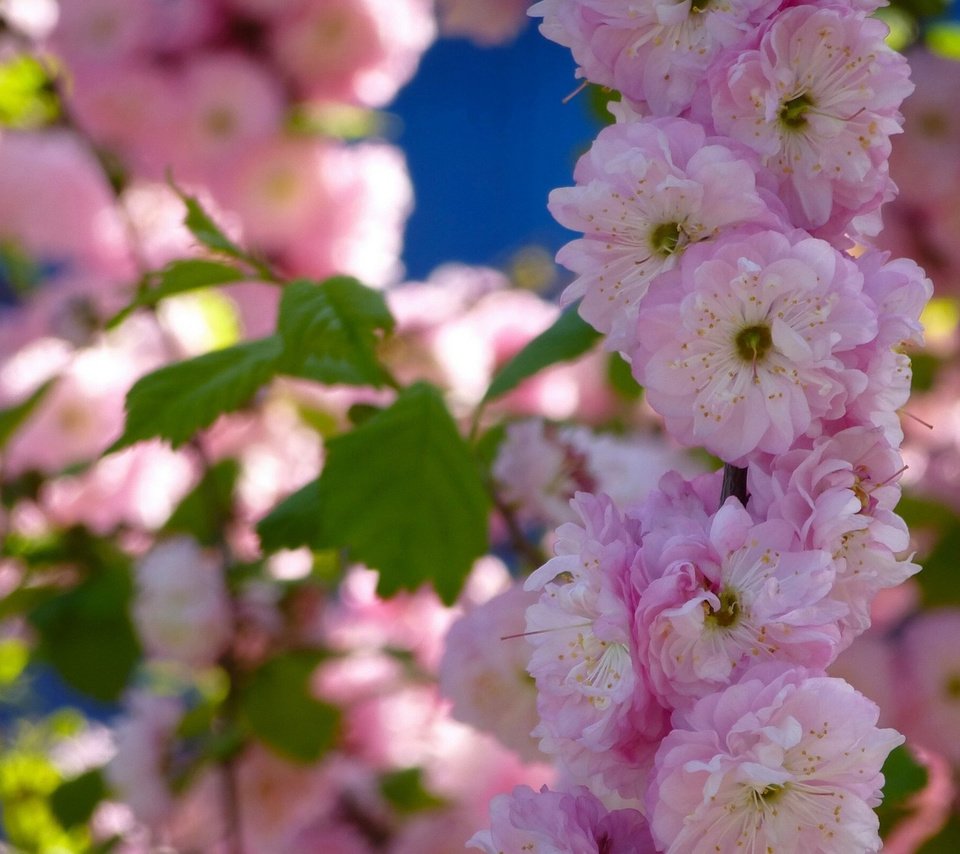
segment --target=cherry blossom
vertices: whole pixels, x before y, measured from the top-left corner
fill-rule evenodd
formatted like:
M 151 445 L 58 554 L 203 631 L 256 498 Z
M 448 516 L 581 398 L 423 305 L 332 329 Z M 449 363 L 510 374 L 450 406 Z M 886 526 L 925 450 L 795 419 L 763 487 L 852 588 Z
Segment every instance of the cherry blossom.
M 669 431 L 683 443 L 704 446 L 727 462 L 740 464 L 756 450 L 782 454 L 819 419 L 841 417 L 847 400 L 865 387 L 865 375 L 844 366 L 838 355 L 877 336 L 874 305 L 862 295 L 862 278 L 853 263 L 824 242 L 797 232 L 789 236 L 769 231 L 747 237 L 733 236 L 718 244 L 692 248 L 679 269 L 680 284 L 660 289 L 659 303 L 641 316 L 637 326 L 638 346 L 633 355 L 634 373 L 647 390 L 649 403 L 665 417 Z
M 878 819 L 872 808 L 878 804 L 884 776 L 879 772 L 889 752 L 904 740 L 894 729 L 877 729 L 878 707 L 841 680 L 805 671 L 761 668 L 747 673 L 739 683 L 700 700 L 689 713 L 675 715 L 673 730 L 664 739 L 657 754 L 655 778 L 649 790 L 647 803 L 653 834 L 660 850 L 672 854 L 726 850 L 803 852 L 807 854 L 841 854 L 879 851 Z

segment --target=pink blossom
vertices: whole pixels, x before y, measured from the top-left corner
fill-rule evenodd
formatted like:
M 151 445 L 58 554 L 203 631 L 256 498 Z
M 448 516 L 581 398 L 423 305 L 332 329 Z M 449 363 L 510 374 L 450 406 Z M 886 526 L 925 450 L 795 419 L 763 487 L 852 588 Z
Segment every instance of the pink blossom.
M 638 433 L 624 437 L 595 432 L 583 427 L 554 427 L 537 418 L 508 424 L 506 437 L 500 447 L 492 471 L 504 498 L 523 517 L 552 527 L 577 518 L 569 503 L 577 491 L 601 492 L 610 496 L 617 505 L 626 506 L 643 500 L 667 470 L 680 470 L 689 475 L 698 469 L 696 462 L 679 452 L 663 437 Z
M 642 314 L 637 325 L 637 347 L 633 354 L 633 367 L 652 407 L 664 416 L 669 432 L 686 445 L 702 445 L 728 463 L 740 464 L 756 451 L 783 453 L 819 420 L 842 417 L 848 400 L 866 385 L 862 372 L 845 368 L 838 355 L 876 337 L 876 321 L 874 306 L 862 295 L 862 277 L 852 262 L 824 242 L 796 232 L 788 236 L 764 231 L 748 238 L 734 236 L 712 245 L 690 248 L 679 269 L 680 284 L 659 289 L 658 304 Z
M 387 103 L 415 71 L 421 55 L 433 40 L 436 33 L 431 4 L 424 0 L 325 0 L 302 4 L 288 15 L 279 19 L 271 36 L 271 48 L 275 61 L 291 77 L 305 96 L 319 100 L 345 101 L 370 106 L 381 106 Z
M 914 94 L 903 103 L 904 133 L 893 141 L 889 164 L 891 175 L 900 188 L 900 198 L 890 207 L 899 207 L 903 201 L 927 211 L 937 201 L 955 202 L 955 189 L 960 181 L 960 115 L 955 108 L 956 91 L 960 81 L 960 66 L 953 60 L 935 55 L 919 46 L 908 54 L 912 79 L 916 86 Z
M 530 0 L 489 0 L 483 3 L 478 3 L 474 0 L 439 0 L 437 7 L 441 34 L 445 36 L 458 36 L 465 37 L 482 46 L 492 46 L 508 42 L 517 36 L 527 21 L 527 10 L 530 5 Z
M 56 273 L 49 278 L 94 276 L 87 284 L 92 296 L 133 276 L 132 258 L 127 245 L 124 227 L 103 172 L 92 153 L 77 136 L 62 130 L 41 131 L 4 131 L 0 136 L 0 243 L 10 243 L 39 264 L 53 267 Z
M 920 322 L 920 314 L 933 292 L 933 286 L 922 269 L 909 259 L 888 260 L 886 253 L 869 252 L 856 261 L 864 276 L 864 291 L 876 305 L 878 334 L 876 338 L 843 355 L 842 360 L 850 367 L 860 370 L 867 377 L 867 385 L 849 404 L 841 421 L 830 429 L 837 430 L 848 424 L 866 424 L 880 427 L 891 444 L 899 444 L 903 437 L 899 412 L 909 399 L 912 374 L 909 357 L 903 350 L 923 344 L 923 328 Z
M 878 208 L 896 192 L 887 172 L 891 135 L 901 132 L 900 102 L 912 91 L 906 60 L 883 42 L 889 28 L 878 20 L 837 7 L 796 6 L 777 15 L 765 29 L 756 49 L 732 53 L 728 61 L 711 71 L 712 114 L 717 129 L 753 148 L 779 179 L 780 190 L 795 223 L 827 239 L 836 240 L 848 229 L 870 235 L 879 231 Z
M 136 59 L 108 66 L 81 66 L 73 70 L 74 84 L 68 93 L 70 109 L 80 128 L 101 144 L 115 150 L 141 176 L 163 181 L 167 166 L 171 160 L 177 137 L 174 129 L 179 116 L 179 103 L 175 76 L 164 70 Z
M 942 608 L 922 613 L 908 624 L 902 638 L 897 677 L 903 687 L 901 712 L 898 723 L 912 742 L 942 754 L 954 764 L 960 763 L 960 744 L 955 734 L 960 730 L 960 611 L 955 608 Z
M 165 775 L 176 728 L 185 710 L 177 699 L 140 692 L 129 697 L 127 713 L 115 727 L 116 754 L 106 767 L 106 776 L 115 792 L 129 805 L 140 820 L 149 825 L 157 825 L 170 815 L 174 807 L 174 798 Z
M 469 840 L 468 846 L 490 854 L 527 851 L 545 854 L 654 854 L 655 848 L 645 820 L 639 811 L 631 809 L 608 811 L 589 789 L 579 787 L 568 793 L 549 791 L 545 785 L 538 793 L 525 786 L 514 788 L 512 794 L 495 797 L 490 805 L 491 830 L 480 831 Z
M 894 643 L 874 627 L 853 641 L 830 666 L 828 672 L 830 676 L 843 679 L 865 696 L 877 703 L 879 710 L 879 724 L 887 726 L 896 724 L 899 720 L 903 694 L 896 666 L 896 648 Z
M 636 524 L 624 519 L 608 497 L 579 493 L 574 502 L 583 523 L 566 523 L 557 530 L 556 556 L 527 578 L 526 589 L 541 591 L 539 602 L 527 610 L 527 634 L 535 648 L 528 667 L 537 684 L 540 724 L 533 734 L 541 737 L 541 751 L 558 755 L 579 781 L 597 776 L 603 787 L 636 797 L 664 722 L 664 713 L 652 697 L 642 672 L 635 665 L 636 649 L 631 625 L 637 596 L 630 584 L 638 547 Z
M 124 395 L 139 374 L 158 365 L 160 361 L 155 331 L 138 323 L 132 323 L 97 342 L 96 346 L 72 352 L 50 340 L 41 339 L 0 365 L 0 399 L 18 403 L 47 379 L 53 379 L 53 385 L 15 435 L 6 449 L 4 464 L 10 474 L 34 469 L 51 473 L 72 464 L 88 461 L 102 453 L 122 429 Z
M 400 274 L 399 256 L 403 226 L 412 207 L 412 190 L 402 153 L 392 146 L 370 142 L 351 146 L 305 139 L 277 139 L 250 146 L 231 160 L 230 167 L 217 173 L 214 188 L 218 200 L 241 219 L 246 241 L 277 258 L 282 268 L 292 276 L 303 275 L 321 278 L 337 273 L 354 275 L 369 285 L 383 285 L 396 280 Z
M 675 715 L 673 731 L 664 739 L 656 756 L 656 771 L 646 798 L 653 834 L 660 850 L 672 854 L 726 850 L 803 852 L 807 854 L 843 854 L 879 851 L 878 819 L 872 808 L 880 802 L 883 777 L 880 770 L 889 752 L 904 740 L 894 729 L 877 729 L 878 707 L 841 680 L 804 672 L 760 667 L 734 685 L 700 700 L 689 713 Z
M 530 655 L 529 647 L 522 637 L 525 610 L 537 597 L 516 584 L 508 590 L 468 611 L 452 625 L 446 637 L 444 653 L 439 668 L 440 691 L 454 702 L 451 711 L 453 717 L 493 735 L 527 761 L 537 761 L 543 758 L 530 734 L 538 722 L 535 689 L 526 671 Z
M 631 351 L 638 308 L 654 278 L 675 266 L 689 244 L 712 239 L 729 227 L 747 223 L 777 222 L 756 189 L 756 167 L 721 140 L 708 138 L 700 125 L 676 118 L 615 124 L 602 130 L 590 150 L 579 160 L 574 175 L 578 186 L 553 190 L 548 208 L 562 225 L 585 235 L 561 248 L 556 260 L 579 275 L 562 296 L 568 302 L 583 296 L 580 312 L 587 321 L 609 336 L 608 348 Z
M 150 4 L 148 0 L 61 0 L 59 17 L 52 37 L 55 48 L 75 64 L 94 63 L 108 65 L 132 56 L 145 46 L 149 34 L 150 16 Z
M 232 154 L 259 142 L 272 138 L 281 129 L 285 104 L 285 94 L 280 83 L 267 67 L 238 53 L 206 52 L 198 54 L 181 72 L 176 82 L 178 112 L 175 136 L 171 134 L 171 165 L 178 180 L 197 178 L 201 180 Z
M 695 700 L 735 680 L 739 673 L 761 660 L 777 660 L 810 667 L 823 667 L 835 657 L 839 638 L 836 621 L 847 609 L 829 600 L 834 574 L 828 552 L 799 549 L 788 526 L 774 522 L 756 525 L 737 499 L 730 498 L 712 518 L 708 529 L 698 538 L 683 535 L 667 542 L 660 555 L 660 566 L 644 566 L 653 580 L 641 592 L 635 618 L 640 665 L 648 671 L 653 688 L 665 706 L 686 708 Z
M 904 469 L 902 458 L 879 429 L 855 427 L 815 441 L 811 449 L 795 449 L 772 460 L 770 466 L 751 468 L 748 481 L 755 510 L 770 519 L 781 519 L 788 523 L 804 548 L 823 549 L 833 556 L 837 579 L 831 597 L 849 608 L 841 623 L 844 646 L 870 626 L 870 605 L 877 591 L 899 585 L 920 568 L 900 555 L 910 546 L 906 524 L 892 511 L 900 497 L 899 478 Z
M 543 17 L 541 32 L 549 39 L 570 48 L 580 67 L 578 74 L 590 81 L 616 89 L 629 99 L 645 106 L 655 115 L 676 115 L 689 105 L 708 68 L 721 50 L 740 44 L 778 5 L 768 0 L 740 0 L 734 3 L 711 4 L 676 2 L 672 0 L 640 0 L 634 3 L 618 0 L 542 0 L 529 9 L 531 15 Z
M 230 601 L 226 588 L 221 561 L 214 554 L 202 552 L 195 542 L 183 536 L 160 542 L 136 564 L 136 590 L 133 607 L 134 622 L 147 650 L 151 655 L 199 667 L 212 664 L 226 648 L 232 636 L 233 626 Z
M 41 488 L 40 502 L 52 522 L 63 527 L 82 524 L 105 536 L 124 524 L 137 529 L 155 530 L 165 523 L 176 506 L 196 480 L 196 465 L 186 454 L 172 450 L 166 443 L 156 440 L 143 443 L 97 460 L 89 469 L 74 475 L 66 475 L 47 480 Z

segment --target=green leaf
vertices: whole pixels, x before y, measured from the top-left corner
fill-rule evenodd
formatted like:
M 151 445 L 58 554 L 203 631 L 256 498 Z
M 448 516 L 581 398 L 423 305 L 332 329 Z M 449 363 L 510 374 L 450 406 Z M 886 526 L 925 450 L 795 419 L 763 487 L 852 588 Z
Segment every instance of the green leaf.
M 394 322 L 382 294 L 362 285 L 353 278 L 335 277 L 318 284 L 302 279 L 285 287 L 279 310 L 278 331 L 284 342 L 284 372 L 319 382 L 382 386 L 386 375 L 376 356 L 376 348 L 380 340 L 378 333 L 392 331 Z
M 444 807 L 447 802 L 425 788 L 423 781 L 423 770 L 417 766 L 385 774 L 380 781 L 380 790 L 385 799 L 400 813 L 407 814 Z
M 609 383 L 615 392 L 625 401 L 632 402 L 640 399 L 643 394 L 643 389 L 633 376 L 631 368 L 620 353 L 609 353 L 607 365 L 607 375 Z
M 218 462 L 206 471 L 197 486 L 182 500 L 165 525 L 165 532 L 187 533 L 203 546 L 214 546 L 220 541 L 224 529 L 232 517 L 234 488 L 239 474 L 239 464 L 235 460 L 228 459 Z
M 318 479 L 307 484 L 283 500 L 266 516 L 260 521 L 257 528 L 263 550 L 267 552 L 308 546 L 318 550 L 323 548 L 319 522 L 321 509 L 320 483 Z
M 183 222 L 186 227 L 200 243 L 211 249 L 241 260 L 249 260 L 249 256 L 239 246 L 229 239 L 217 225 L 195 197 L 188 194 L 171 182 L 173 189 L 185 204 L 187 212 Z
M 29 649 L 26 643 L 19 639 L 13 637 L 0 640 L 0 689 L 10 686 L 20 677 L 29 660 Z
M 211 352 L 189 360 L 168 365 L 138 380 L 126 396 L 126 423 L 124 433 L 108 451 L 112 452 L 142 440 L 157 437 L 166 438 L 175 447 L 187 442 L 197 431 L 210 425 L 222 414 L 242 407 L 260 387 L 273 377 L 282 351 L 282 342 L 274 336 Z
M 495 425 L 485 432 L 474 444 L 474 455 L 483 475 L 489 476 L 501 446 L 507 435 L 507 426 L 503 423 Z
M 379 594 L 389 597 L 401 589 L 413 590 L 430 580 L 445 603 L 453 603 L 474 561 L 487 550 L 489 501 L 474 460 L 436 388 L 420 382 L 402 392 L 394 404 L 350 433 L 329 440 L 325 465 L 319 481 L 320 505 L 317 521 L 319 546 L 348 548 L 352 558 L 380 571 Z
M 309 546 L 315 550 L 340 547 L 349 549 L 351 558 L 380 570 L 379 593 L 388 597 L 402 589 L 413 590 L 431 581 L 444 602 L 453 603 L 475 559 L 486 552 L 489 503 L 477 466 L 436 388 L 420 383 L 405 390 L 393 404 L 350 432 L 330 440 L 322 476 L 289 497 L 262 520 L 258 528 L 264 550 Z
M 52 794 L 50 800 L 51 809 L 58 822 L 67 829 L 88 821 L 97 805 L 108 796 L 106 782 L 100 769 L 93 769 L 61 784 Z
M 927 841 L 918 848 L 916 854 L 956 854 L 960 849 L 960 816 L 954 811 L 943 828 L 931 839 Z
M 115 701 L 125 688 L 140 656 L 140 648 L 128 615 L 132 586 L 129 571 L 125 566 L 110 565 L 101 567 L 75 588 L 41 604 L 28 617 L 40 635 L 37 654 L 50 662 L 67 682 L 82 692 L 101 701 Z
M 901 745 L 892 750 L 883 766 L 883 771 L 885 782 L 883 789 L 883 805 L 892 805 L 901 803 L 911 796 L 923 789 L 928 780 L 928 773 L 926 768 L 915 760 L 911 752 L 906 746 Z
M 0 125 L 22 129 L 31 129 L 50 123 L 55 120 L 59 112 L 59 103 L 55 87 L 46 64 L 36 57 L 26 53 L 20 53 L 9 57 L 0 64 Z M 12 39 L 7 51 L 13 47 Z
M 495 376 L 483 399 L 486 403 L 514 389 L 524 380 L 553 364 L 574 359 L 590 350 L 600 338 L 601 334 L 580 317 L 575 308 L 571 308 L 560 315 L 553 325 L 531 341 L 512 359 Z
M 0 410 L 0 450 L 2 450 L 20 427 L 29 417 L 45 397 L 54 384 L 56 380 L 49 380 L 36 389 L 27 399 L 11 408 Z
M 276 657 L 262 665 L 253 675 L 240 694 L 240 710 L 253 733 L 263 742 L 284 756 L 305 763 L 316 761 L 334 745 L 339 732 L 340 714 L 337 708 L 317 700 L 310 693 L 310 679 L 322 656 L 314 651 L 294 651 Z
M 113 328 L 138 308 L 152 306 L 169 297 L 202 288 L 236 282 L 249 278 L 243 272 L 234 266 L 213 260 L 201 259 L 188 259 L 171 262 L 156 275 L 157 282 L 155 286 L 142 288 L 131 303 L 110 319 L 107 323 L 107 328 Z

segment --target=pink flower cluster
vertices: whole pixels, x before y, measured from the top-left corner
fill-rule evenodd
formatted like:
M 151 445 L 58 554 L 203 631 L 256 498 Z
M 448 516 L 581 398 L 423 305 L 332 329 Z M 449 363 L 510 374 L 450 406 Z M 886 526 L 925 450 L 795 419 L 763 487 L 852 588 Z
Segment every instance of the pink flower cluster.
M 377 285 L 397 279 L 401 228 L 412 204 L 412 193 L 401 153 L 378 141 L 348 147 L 338 140 L 337 121 L 372 122 L 367 110 L 387 104 L 412 74 L 437 31 L 430 0 L 308 0 L 157 3 L 153 0 L 64 0 L 48 46 L 66 65 L 70 86 L 64 87 L 72 120 L 93 140 L 118 155 L 128 178 L 162 180 L 169 171 L 180 184 L 207 195 L 242 222 L 243 240 L 266 253 L 289 275 L 323 276 L 346 271 Z
M 877 726 L 879 707 L 825 670 L 869 625 L 874 596 L 915 574 L 906 526 L 895 513 L 902 470 L 898 413 L 909 395 L 910 364 L 902 349 L 921 340 L 920 314 L 932 287 L 916 263 L 852 245 L 878 233 L 880 206 L 897 191 L 888 174 L 891 135 L 900 132 L 900 102 L 912 91 L 906 60 L 885 45 L 886 26 L 868 16 L 871 4 L 750 2 L 677 4 L 650 0 L 542 0 L 531 9 L 546 36 L 570 48 L 587 81 L 619 89 L 624 102 L 575 169 L 576 186 L 553 191 L 549 207 L 560 222 L 583 235 L 562 249 L 557 259 L 578 276 L 564 294 L 627 360 L 670 435 L 685 446 L 702 446 L 725 463 L 725 471 L 690 479 L 669 472 L 645 500 L 619 503 L 603 494 L 579 493 L 572 503 L 580 518 L 557 529 L 555 555 L 525 582 L 540 598 L 526 612 L 541 750 L 556 757 L 569 785 L 586 785 L 610 806 L 634 805 L 645 817 L 654 847 L 619 847 L 614 839 L 556 846 L 574 795 L 519 792 L 492 808 L 493 830 L 472 840 L 482 850 L 514 850 L 514 838 L 542 850 L 874 852 L 881 846 L 875 812 L 883 787 L 882 764 L 902 735 Z

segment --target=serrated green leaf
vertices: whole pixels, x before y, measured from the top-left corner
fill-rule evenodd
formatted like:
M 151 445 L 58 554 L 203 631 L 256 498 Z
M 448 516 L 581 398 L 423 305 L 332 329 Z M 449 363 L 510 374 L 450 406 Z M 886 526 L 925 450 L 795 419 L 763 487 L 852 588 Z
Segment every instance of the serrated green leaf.
M 318 546 L 349 548 L 351 557 L 380 571 L 379 593 L 388 597 L 402 589 L 413 590 L 430 581 L 446 604 L 454 601 L 473 562 L 487 550 L 489 501 L 476 464 L 436 388 L 420 382 L 402 392 L 393 405 L 350 432 L 329 441 L 325 465 L 319 483 Z
M 376 356 L 376 347 L 380 339 L 378 333 L 392 330 L 394 321 L 381 294 L 348 277 L 335 277 L 318 284 L 304 280 L 293 282 L 285 288 L 279 309 L 278 332 L 284 343 L 284 371 L 296 376 L 320 382 L 380 386 L 384 384 L 385 374 Z
M 576 309 L 572 308 L 562 313 L 553 325 L 531 341 L 497 373 L 483 397 L 485 403 L 501 396 L 514 389 L 522 382 L 550 365 L 574 359 L 590 350 L 600 338 L 601 334 L 580 317 Z
M 240 694 L 240 710 L 254 735 L 277 752 L 291 759 L 305 763 L 316 761 L 336 743 L 340 724 L 340 711 L 335 707 L 319 701 L 310 694 L 309 681 L 322 656 L 312 651 L 296 651 L 283 654 L 267 662 L 256 671 Z
M 290 549 L 308 546 L 318 549 L 323 548 L 319 522 L 321 508 L 320 489 L 320 481 L 317 479 L 307 484 L 283 500 L 265 517 L 259 522 L 257 529 L 263 550 L 271 552 L 286 548 Z
M 26 399 L 16 406 L 0 411 L 0 450 L 2 450 L 20 427 L 30 416 L 55 384 L 55 380 L 49 380 L 40 386 Z
M 222 414 L 242 407 L 260 387 L 274 376 L 282 351 L 282 342 L 274 336 L 211 352 L 189 360 L 168 365 L 140 379 L 129 391 L 126 398 L 126 422 L 124 433 L 108 451 L 112 452 L 142 440 L 157 437 L 168 439 L 175 448 L 189 440 L 197 431 L 210 425 Z
M 52 793 L 50 800 L 51 809 L 58 822 L 67 829 L 88 821 L 97 805 L 107 796 L 107 787 L 101 769 L 93 769 L 63 783 Z
M 249 277 L 236 267 L 219 261 L 204 259 L 187 259 L 172 262 L 155 275 L 157 282 L 154 286 L 141 289 L 131 303 L 111 318 L 107 323 L 107 328 L 113 328 L 138 308 L 152 306 L 167 298 L 202 288 L 242 281 Z
M 239 473 L 239 465 L 236 460 L 226 459 L 217 463 L 205 472 L 200 482 L 178 505 L 164 527 L 165 532 L 187 533 L 203 546 L 213 546 L 219 542 L 232 515 L 234 489 Z
M 189 195 L 173 184 L 173 188 L 186 206 L 187 211 L 184 221 L 184 225 L 199 242 L 209 248 L 241 260 L 248 260 L 248 255 L 239 246 L 229 239 L 204 209 L 196 197 Z
M 109 702 L 117 699 L 127 684 L 140 655 L 140 648 L 128 615 L 132 586 L 129 571 L 122 566 L 104 566 L 75 588 L 41 604 L 28 617 L 41 638 L 36 651 L 40 657 L 50 662 L 63 678 L 76 689 L 98 700 Z

